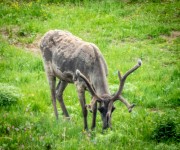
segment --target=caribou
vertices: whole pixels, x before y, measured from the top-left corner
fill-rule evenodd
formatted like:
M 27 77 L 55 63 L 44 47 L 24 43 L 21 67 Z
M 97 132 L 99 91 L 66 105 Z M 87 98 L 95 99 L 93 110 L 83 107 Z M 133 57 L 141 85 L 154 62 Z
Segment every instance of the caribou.
M 141 60 L 138 60 L 137 64 L 122 76 L 118 70 L 118 76 L 120 81 L 119 88 L 115 94 L 111 94 L 109 89 L 107 79 L 108 71 L 106 62 L 102 54 L 99 49 L 95 44 L 84 41 L 82 39 L 75 36 L 71 33 L 67 31 L 59 30 L 49 30 L 43 37 L 40 44 L 41 53 L 43 58 L 44 66 L 49 84 L 51 93 L 51 98 L 56 118 L 58 119 L 58 113 L 56 103 L 56 99 L 59 101 L 64 117 L 70 118 L 63 99 L 63 93 L 65 89 L 69 83 L 73 83 L 76 87 L 82 110 L 84 121 L 84 129 L 87 130 L 88 128 L 87 118 L 88 112 L 88 108 L 92 113 L 92 122 L 91 129 L 94 129 L 96 126 L 96 121 L 97 107 L 100 112 L 103 124 L 103 129 L 110 127 L 111 129 L 111 119 L 112 113 L 115 109 L 114 102 L 118 100 L 125 104 L 130 113 L 135 105 L 130 103 L 122 96 L 122 92 L 125 82 L 126 78 L 133 72 L 141 66 Z M 90 104 L 86 104 L 85 91 L 89 91 L 89 92 L 92 97 Z M 58 81 L 56 84 L 56 79 Z

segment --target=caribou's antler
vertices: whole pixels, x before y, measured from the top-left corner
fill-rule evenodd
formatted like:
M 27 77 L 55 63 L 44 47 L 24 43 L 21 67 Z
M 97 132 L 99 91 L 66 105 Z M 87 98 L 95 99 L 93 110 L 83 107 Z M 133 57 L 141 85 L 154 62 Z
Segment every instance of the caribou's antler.
M 88 88 L 90 93 L 91 93 L 92 96 L 97 98 L 97 102 L 98 100 L 100 103 L 101 99 L 96 93 L 94 90 L 94 89 L 88 79 L 78 70 L 76 70 L 76 75 L 81 77 L 85 82 Z
M 125 81 L 128 76 L 129 75 L 141 66 L 142 62 L 140 59 L 139 59 L 137 64 L 132 68 L 128 71 L 126 72 L 124 76 L 121 76 L 120 71 L 118 71 L 118 74 L 120 82 L 119 89 L 118 90 L 112 98 L 111 100 L 113 101 L 120 100 L 122 101 L 122 99 L 125 100 L 125 99 L 121 98 L 121 94 L 125 83 Z

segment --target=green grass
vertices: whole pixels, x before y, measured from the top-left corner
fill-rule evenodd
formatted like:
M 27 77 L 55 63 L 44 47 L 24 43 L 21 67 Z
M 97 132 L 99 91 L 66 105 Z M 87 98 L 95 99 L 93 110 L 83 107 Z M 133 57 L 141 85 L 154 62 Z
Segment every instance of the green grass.
M 60 4 L 57 0 L 37 1 L 11 1 L 0 1 L 0 99 L 0 150 L 9 149 L 98 149 L 149 149 L 167 149 L 178 150 L 180 146 L 179 142 L 180 136 L 180 92 L 179 71 L 180 65 L 179 60 L 180 56 L 179 49 L 180 40 L 179 36 L 180 32 L 179 19 L 180 14 L 179 10 L 180 2 L 175 0 L 157 0 L 151 1 L 131 0 L 127 1 L 107 0 L 101 1 L 89 0 L 63 0 Z M 27 48 L 37 42 L 43 34 L 51 29 L 60 29 L 67 30 L 87 41 L 95 43 L 101 50 L 107 62 L 109 71 L 108 80 L 112 93 L 116 91 L 119 83 L 118 78 L 117 69 L 124 73 L 135 64 L 139 57 L 143 62 L 143 66 L 127 78 L 123 94 L 131 103 L 135 103 L 136 107 L 130 115 L 125 107 L 119 102 L 115 103 L 116 109 L 112 117 L 112 121 L 113 131 L 109 130 L 102 134 L 102 124 L 99 112 L 97 115 L 97 126 L 95 131 L 83 132 L 83 118 L 75 87 L 74 85 L 69 85 L 65 92 L 64 97 L 67 108 L 71 116 L 71 121 L 66 121 L 61 114 L 58 121 L 56 122 L 50 98 L 50 93 L 43 66 L 41 55 L 37 52 L 28 51 Z M 90 112 L 87 118 L 90 126 L 92 116 Z M 59 115 L 62 113 L 58 103 L 58 107 Z M 87 94 L 87 102 L 90 100 L 89 94 Z

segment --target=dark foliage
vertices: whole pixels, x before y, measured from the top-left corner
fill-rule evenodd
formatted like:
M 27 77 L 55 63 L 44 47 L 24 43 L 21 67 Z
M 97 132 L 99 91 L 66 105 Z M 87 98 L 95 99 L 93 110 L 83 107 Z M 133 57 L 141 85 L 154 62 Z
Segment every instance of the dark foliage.
M 177 142 L 179 142 L 180 140 L 180 135 L 177 131 L 177 126 L 176 124 L 173 120 L 169 119 L 165 120 L 167 119 L 163 120 L 161 120 L 158 124 L 154 131 L 153 130 L 152 139 L 158 142 L 172 141 L 173 140 Z

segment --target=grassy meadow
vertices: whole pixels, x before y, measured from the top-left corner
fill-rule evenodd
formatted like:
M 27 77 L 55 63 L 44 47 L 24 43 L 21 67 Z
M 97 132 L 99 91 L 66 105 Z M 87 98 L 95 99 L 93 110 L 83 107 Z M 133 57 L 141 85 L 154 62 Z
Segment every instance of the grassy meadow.
M 0 0 L 0 150 L 19 150 L 23 149 L 34 150 L 50 149 L 55 150 L 82 150 L 86 149 L 91 150 L 101 150 L 105 149 L 122 150 L 180 150 L 180 37 L 180 2 L 177 0 L 79 0 L 45 0 L 47 1 L 36 0 L 32 1 L 28 0 Z M 66 106 L 71 117 L 69 122 L 61 115 L 58 121 L 56 120 L 54 114 L 50 98 L 50 92 L 43 65 L 38 43 L 45 32 L 52 29 L 58 29 L 67 30 L 87 41 L 94 43 L 99 47 L 107 62 L 109 71 L 108 80 L 110 89 L 113 94 L 117 90 L 119 83 L 117 72 L 119 69 L 123 74 L 129 69 L 136 64 L 138 59 L 141 57 L 143 64 L 138 70 L 128 77 L 124 88 L 123 95 L 130 102 L 137 105 L 130 114 L 125 106 L 118 101 L 115 103 L 116 109 L 113 113 L 112 118 L 112 130 L 108 130 L 102 133 L 102 123 L 99 111 L 97 114 L 97 128 L 93 131 L 83 131 L 83 119 L 80 105 L 74 84 L 69 85 L 65 91 L 64 96 Z M 92 116 L 90 112 L 87 117 L 90 128 Z M 87 92 L 87 102 L 90 103 L 90 96 Z M 57 102 L 59 114 L 62 114 L 59 104 Z

